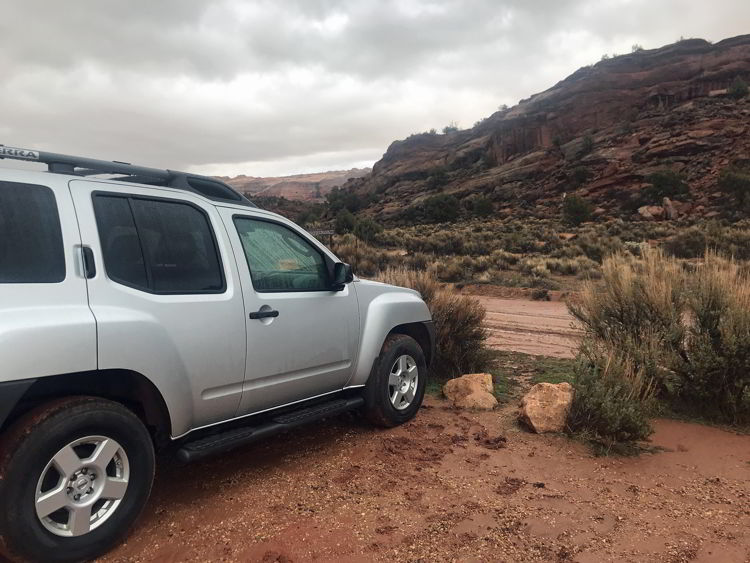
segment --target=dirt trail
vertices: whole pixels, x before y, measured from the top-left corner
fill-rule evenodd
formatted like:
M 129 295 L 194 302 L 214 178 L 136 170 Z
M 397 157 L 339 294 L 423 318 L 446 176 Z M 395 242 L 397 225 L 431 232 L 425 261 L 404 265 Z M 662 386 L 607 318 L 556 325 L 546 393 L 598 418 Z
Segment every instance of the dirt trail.
M 563 358 L 573 357 L 580 331 L 574 326 L 574 318 L 569 314 L 565 304 L 558 301 L 534 301 L 483 296 L 474 296 L 483 304 L 487 311 L 485 324 L 489 331 L 488 344 L 497 349 Z
M 741 562 L 750 559 L 750 438 L 699 425 L 658 420 L 652 442 L 666 450 L 636 458 L 594 458 L 584 446 L 560 436 L 539 436 L 526 433 L 515 425 L 512 405 L 492 413 L 467 413 L 453 410 L 442 399 L 430 398 L 414 422 L 391 430 L 376 430 L 348 417 L 186 468 L 164 460 L 147 511 L 127 543 L 106 557 L 107 561 L 351 561 L 665 561 Z

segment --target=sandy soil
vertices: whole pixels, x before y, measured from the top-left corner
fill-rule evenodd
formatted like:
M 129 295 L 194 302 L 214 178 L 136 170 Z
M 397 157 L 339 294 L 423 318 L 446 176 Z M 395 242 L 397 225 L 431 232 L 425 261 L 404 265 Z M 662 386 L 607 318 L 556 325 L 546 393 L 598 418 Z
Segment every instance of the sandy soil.
M 517 428 L 511 403 L 491 414 L 454 411 L 445 401 L 432 397 L 413 422 L 392 430 L 375 430 L 348 416 L 287 437 L 188 467 L 163 460 L 147 511 L 127 543 L 106 557 L 108 561 L 500 561 L 692 561 L 741 562 L 750 559 L 750 438 L 703 426 L 658 420 L 652 444 L 665 450 L 635 458 L 593 457 L 586 447 L 560 436 L 536 436 Z
M 488 341 L 491 346 L 497 349 L 563 358 L 572 357 L 580 332 L 574 325 L 574 319 L 568 312 L 564 302 L 556 301 L 537 301 L 481 296 L 475 296 L 487 309 L 486 325 L 490 332 Z

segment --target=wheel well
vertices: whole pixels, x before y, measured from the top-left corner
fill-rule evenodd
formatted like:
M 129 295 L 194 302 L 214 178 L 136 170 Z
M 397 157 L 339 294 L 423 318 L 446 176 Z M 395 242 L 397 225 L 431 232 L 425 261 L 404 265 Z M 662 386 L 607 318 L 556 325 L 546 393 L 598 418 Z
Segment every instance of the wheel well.
M 391 330 L 389 334 L 403 334 L 412 337 L 420 346 L 425 356 L 425 360 L 428 367 L 430 366 L 432 359 L 431 355 L 432 351 L 430 339 L 430 336 L 426 327 L 421 323 L 410 323 L 408 324 L 398 325 Z
M 93 396 L 109 399 L 121 403 L 135 413 L 143 422 L 152 434 L 156 443 L 162 443 L 169 438 L 171 431 L 171 422 L 165 401 L 153 383 L 144 376 L 134 371 L 113 369 L 81 372 L 38 378 L 21 398 L 5 422 L 5 426 L 32 408 L 46 401 L 62 397 L 78 395 Z

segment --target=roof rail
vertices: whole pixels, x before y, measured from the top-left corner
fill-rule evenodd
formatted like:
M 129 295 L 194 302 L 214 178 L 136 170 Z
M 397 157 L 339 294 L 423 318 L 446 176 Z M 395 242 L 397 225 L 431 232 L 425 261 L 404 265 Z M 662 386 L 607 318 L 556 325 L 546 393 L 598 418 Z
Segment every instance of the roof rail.
M 5 146 L 0 144 L 0 159 L 22 160 L 46 164 L 49 172 L 82 176 L 89 176 L 101 174 L 122 175 L 111 179 L 119 181 L 140 183 L 157 186 L 169 187 L 193 192 L 215 201 L 229 202 L 253 207 L 257 206 L 224 182 L 211 177 L 169 170 L 145 167 L 118 161 L 107 161 Z

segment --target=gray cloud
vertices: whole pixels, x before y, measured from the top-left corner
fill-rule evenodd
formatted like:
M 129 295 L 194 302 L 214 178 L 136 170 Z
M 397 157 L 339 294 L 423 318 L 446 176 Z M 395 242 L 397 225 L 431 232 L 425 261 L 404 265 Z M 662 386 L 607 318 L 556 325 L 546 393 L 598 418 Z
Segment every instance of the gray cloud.
M 750 4 L 744 0 L 722 0 L 710 4 L 672 0 L 551 1 L 533 0 L 316 0 L 203 2 L 198 0 L 83 0 L 68 2 L 25 1 L 5 3 L 0 22 L 0 108 L 0 143 L 216 173 L 275 174 L 363 164 L 377 159 L 392 140 L 456 120 L 464 127 L 493 112 L 499 104 L 512 102 L 548 87 L 583 65 L 597 61 L 603 53 L 626 52 L 634 42 L 653 48 L 685 35 L 716 40 L 750 31 Z

